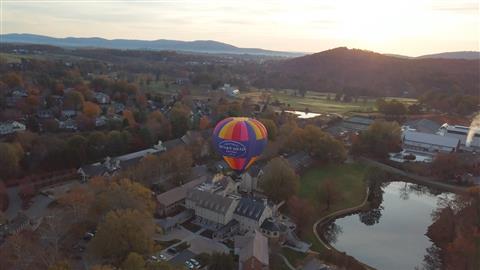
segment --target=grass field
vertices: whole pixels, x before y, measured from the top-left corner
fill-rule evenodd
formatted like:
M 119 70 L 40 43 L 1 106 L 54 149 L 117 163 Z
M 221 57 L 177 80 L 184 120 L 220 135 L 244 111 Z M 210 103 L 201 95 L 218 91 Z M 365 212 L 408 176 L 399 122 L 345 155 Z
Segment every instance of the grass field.
M 328 165 L 312 168 L 304 173 L 301 178 L 301 182 L 299 192 L 300 197 L 310 200 L 312 205 L 316 205 L 317 198 L 315 192 L 316 187 L 329 178 L 334 182 L 336 187 L 340 194 L 341 198 L 332 205 L 328 211 L 321 212 L 317 211 L 312 221 L 314 222 L 321 217 L 338 210 L 355 206 L 361 203 L 365 199 L 366 185 L 363 179 L 367 168 L 362 165 L 354 163 L 355 164 Z M 310 228 L 303 238 L 312 244 L 312 250 L 318 251 L 322 251 L 323 247 L 317 240 L 311 229 Z
M 292 90 L 280 90 L 270 92 L 273 101 L 278 99 L 280 102 L 290 106 L 293 110 L 299 110 L 303 111 L 307 107 L 311 112 L 322 113 L 335 113 L 344 114 L 350 112 L 357 112 L 361 113 L 368 112 L 375 112 L 376 110 L 374 106 L 375 99 L 363 98 L 359 98 L 357 102 L 353 101 L 348 103 L 334 101 L 335 93 L 330 93 L 314 92 L 310 91 L 303 97 L 294 95 Z M 250 97 L 255 100 L 259 100 L 262 93 L 261 91 L 253 91 L 251 92 L 245 92 L 240 95 L 242 97 Z M 396 99 L 406 104 L 411 104 L 416 102 L 416 99 L 400 98 L 389 98 L 386 100 Z

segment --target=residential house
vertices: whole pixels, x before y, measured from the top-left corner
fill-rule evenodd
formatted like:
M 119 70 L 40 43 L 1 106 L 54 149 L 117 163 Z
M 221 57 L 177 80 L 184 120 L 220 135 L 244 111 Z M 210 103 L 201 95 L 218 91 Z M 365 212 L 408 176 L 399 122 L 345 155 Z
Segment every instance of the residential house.
M 261 232 L 255 231 L 252 235 L 235 237 L 234 244 L 235 242 L 235 254 L 239 256 L 239 270 L 269 270 L 269 253 L 268 240 Z
M 111 100 L 110 101 L 110 96 L 102 92 L 95 92 L 95 99 L 97 103 L 101 105 L 110 104 Z
M 62 110 L 61 115 L 64 118 L 72 118 L 76 116 L 77 115 L 77 111 L 75 110 Z
M 460 141 L 458 138 L 443 136 L 435 134 L 424 133 L 412 131 L 403 131 L 402 139 L 403 145 L 403 149 L 408 152 L 414 153 L 433 155 L 437 153 L 449 153 L 456 152 L 460 145 Z
M 17 132 L 24 131 L 26 130 L 26 126 L 23 124 L 19 122 L 15 121 L 12 121 L 8 122 L 0 122 L 0 135 L 5 135 L 12 134 Z
M 230 84 L 224 84 L 224 86 L 220 88 L 222 89 L 220 90 L 224 91 L 228 96 L 233 97 L 239 96 L 240 92 L 237 88 L 232 87 Z
M 148 155 L 157 155 L 166 150 L 160 140 L 159 143 L 151 148 L 146 149 L 131 153 L 111 158 L 107 156 L 104 161 L 82 166 L 77 171 L 80 175 L 82 177 L 82 181 L 86 181 L 91 178 L 97 176 L 103 176 L 112 175 L 119 171 L 135 165 L 144 157 Z
M 47 109 L 42 109 L 44 110 L 38 110 L 36 115 L 37 115 L 38 118 L 43 119 L 49 119 L 53 118 L 53 112 L 51 110 Z
M 76 122 L 74 119 L 68 118 L 68 119 L 61 121 L 57 120 L 58 122 L 58 127 L 60 130 L 71 131 L 77 131 L 78 129 L 78 127 Z

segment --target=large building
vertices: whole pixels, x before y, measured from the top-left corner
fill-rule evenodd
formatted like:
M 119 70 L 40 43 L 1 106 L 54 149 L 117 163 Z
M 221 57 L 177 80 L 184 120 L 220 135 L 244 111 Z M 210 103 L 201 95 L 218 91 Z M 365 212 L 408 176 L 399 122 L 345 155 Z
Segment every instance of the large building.
M 195 215 L 201 218 L 208 223 L 221 225 L 225 225 L 232 220 L 234 211 L 239 201 L 239 197 L 229 196 L 224 196 L 214 193 L 207 191 L 197 189 L 193 189 L 188 191 L 185 203 L 186 207 L 195 211 Z M 221 226 L 216 226 L 219 228 Z
M 253 234 L 246 236 L 241 236 L 235 237 L 235 252 L 239 257 L 239 270 L 265 270 L 269 269 L 269 254 L 268 239 L 258 231 L 254 231 Z
M 452 125 L 444 124 L 440 127 L 439 132 L 439 134 L 446 137 L 450 137 L 459 139 L 462 147 L 473 148 L 480 148 L 480 129 L 476 129 L 473 134 L 472 139 L 469 145 L 467 145 L 467 140 L 468 134 L 470 130 L 470 127 L 463 126 L 457 125 Z
M 408 131 L 403 132 L 402 139 L 403 145 L 403 149 L 409 152 L 423 154 L 434 155 L 437 153 L 449 153 L 456 152 L 460 145 L 460 140 L 456 138 L 444 136 L 407 130 Z

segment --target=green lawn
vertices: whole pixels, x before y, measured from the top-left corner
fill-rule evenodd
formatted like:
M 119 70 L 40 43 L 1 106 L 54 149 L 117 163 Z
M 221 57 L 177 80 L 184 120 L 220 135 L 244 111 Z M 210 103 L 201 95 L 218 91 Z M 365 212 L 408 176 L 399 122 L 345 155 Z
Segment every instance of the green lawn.
M 293 266 L 296 266 L 307 257 L 307 254 L 306 254 L 292 250 L 288 248 L 283 247 L 281 250 L 282 255 L 284 255 Z
M 305 172 L 301 177 L 301 182 L 299 190 L 299 196 L 307 199 L 311 201 L 312 205 L 317 205 L 318 198 L 317 198 L 315 193 L 316 187 L 326 180 L 330 179 L 335 182 L 335 186 L 341 195 L 341 198 L 334 203 L 329 210 L 321 211 L 317 211 L 313 221 L 314 222 L 321 217 L 338 210 L 355 206 L 361 203 L 365 199 L 366 185 L 363 180 L 367 168 L 363 165 L 355 163 L 354 164 L 326 165 L 312 168 Z M 312 250 L 318 251 L 322 251 L 323 247 L 317 240 L 311 228 L 304 237 L 306 241 L 310 242 L 312 245 Z
M 335 94 L 333 93 L 318 92 L 308 91 L 305 97 L 293 96 L 294 90 L 278 90 L 270 93 L 274 102 L 277 98 L 281 103 L 289 104 L 292 109 L 297 110 L 305 110 L 307 107 L 311 112 L 322 113 L 335 113 L 344 114 L 350 112 L 357 112 L 361 113 L 370 112 L 375 112 L 376 110 L 374 106 L 375 99 L 366 99 L 360 98 L 355 102 L 346 103 L 334 101 Z M 259 100 L 262 92 L 260 91 L 254 91 L 250 92 L 242 92 L 241 97 L 249 96 L 255 100 Z M 411 104 L 416 102 L 415 99 L 386 97 L 386 100 L 396 99 L 406 104 Z M 329 96 L 331 100 L 327 100 Z

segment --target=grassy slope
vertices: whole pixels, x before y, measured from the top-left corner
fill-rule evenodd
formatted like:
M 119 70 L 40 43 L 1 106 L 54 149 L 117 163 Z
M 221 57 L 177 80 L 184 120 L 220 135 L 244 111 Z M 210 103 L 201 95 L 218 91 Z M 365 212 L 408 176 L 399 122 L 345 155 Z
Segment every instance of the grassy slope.
M 361 97 L 357 102 L 344 103 L 334 101 L 335 93 L 330 93 L 314 92 L 310 91 L 303 97 L 292 95 L 292 90 L 283 90 L 279 91 L 274 91 L 271 93 L 272 101 L 276 99 L 283 103 L 290 104 L 291 108 L 297 110 L 303 110 L 308 107 L 310 111 L 320 113 L 339 113 L 341 114 L 349 112 L 371 112 L 375 111 L 374 102 L 375 104 L 375 99 L 367 99 L 365 103 Z M 255 91 L 253 92 L 245 92 L 241 94 L 241 97 L 249 96 L 255 100 L 259 100 L 261 93 L 260 91 Z M 411 104 L 417 101 L 415 99 L 399 98 L 394 98 L 396 99 L 406 104 Z M 330 96 L 331 100 L 327 100 L 327 96 Z M 385 98 L 389 100 L 393 98 Z
M 366 171 L 366 167 L 359 164 L 343 164 L 339 165 L 327 165 L 313 168 L 307 171 L 302 175 L 299 193 L 300 197 L 309 199 L 313 205 L 316 205 L 317 197 L 316 199 L 315 187 L 327 179 L 331 179 L 335 182 L 337 189 L 341 194 L 341 199 L 334 203 L 328 211 L 316 212 L 316 216 L 313 218 L 313 222 L 317 220 L 321 217 L 338 210 L 355 206 L 361 203 L 365 197 L 366 186 L 363 180 L 364 174 Z M 323 247 L 316 239 L 312 231 L 308 231 L 304 238 L 308 242 L 312 243 L 312 250 L 318 251 L 322 251 Z

